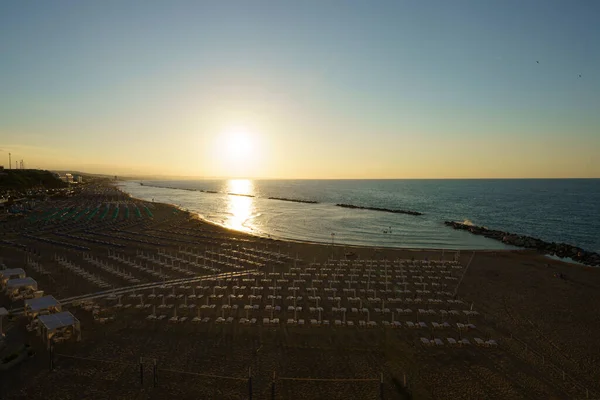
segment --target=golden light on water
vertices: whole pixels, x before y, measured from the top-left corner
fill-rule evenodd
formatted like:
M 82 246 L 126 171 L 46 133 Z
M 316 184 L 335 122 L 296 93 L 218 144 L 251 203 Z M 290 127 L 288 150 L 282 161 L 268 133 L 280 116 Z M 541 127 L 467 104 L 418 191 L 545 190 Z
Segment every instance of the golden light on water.
M 247 223 L 248 219 L 253 216 L 254 208 L 254 198 L 245 196 L 227 195 L 229 218 L 225 224 L 232 229 L 250 231 L 251 229 Z M 227 192 L 237 194 L 254 194 L 254 186 L 252 181 L 247 179 L 232 179 L 227 182 Z

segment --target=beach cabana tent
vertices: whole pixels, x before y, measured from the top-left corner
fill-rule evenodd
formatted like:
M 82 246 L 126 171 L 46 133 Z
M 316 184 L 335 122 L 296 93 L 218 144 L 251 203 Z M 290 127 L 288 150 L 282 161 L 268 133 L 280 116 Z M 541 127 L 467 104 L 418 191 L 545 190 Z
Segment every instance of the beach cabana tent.
M 11 279 L 19 278 L 23 278 L 27 277 L 25 271 L 21 268 L 13 268 L 15 269 L 10 269 L 0 270 L 0 282 L 2 287 L 5 287 L 7 281 Z
M 69 312 L 65 311 L 54 314 L 46 315 L 40 315 L 38 318 L 39 323 L 38 327 L 39 333 L 43 340 L 49 348 L 51 342 L 56 342 L 64 340 L 74 336 L 78 342 L 81 340 L 81 329 L 79 320 Z
M 29 277 L 24 277 L 26 278 L 22 278 L 12 279 L 8 280 L 5 286 L 5 291 L 8 296 L 14 296 L 24 291 L 37 291 L 37 282 L 33 278 Z
M 25 300 L 25 308 L 24 306 L 25 314 L 32 319 L 41 314 L 53 314 L 61 311 L 61 306 L 59 302 L 53 296 L 49 295 L 43 297 Z

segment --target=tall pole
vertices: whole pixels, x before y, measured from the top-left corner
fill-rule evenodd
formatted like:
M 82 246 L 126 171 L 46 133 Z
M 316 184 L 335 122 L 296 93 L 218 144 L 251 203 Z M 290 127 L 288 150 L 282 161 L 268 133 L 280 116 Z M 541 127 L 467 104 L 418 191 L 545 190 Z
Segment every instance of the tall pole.
M 468 270 L 468 269 L 472 262 L 475 256 L 475 252 L 473 252 L 472 256 L 464 270 L 462 275 L 455 289 L 453 296 L 456 298 L 458 290 Z
M 248 370 L 248 392 L 249 390 L 248 396 L 249 400 L 252 400 L 252 382 L 251 367 L 249 367 Z
M 12 169 L 12 165 L 11 154 L 9 151 L 9 169 Z

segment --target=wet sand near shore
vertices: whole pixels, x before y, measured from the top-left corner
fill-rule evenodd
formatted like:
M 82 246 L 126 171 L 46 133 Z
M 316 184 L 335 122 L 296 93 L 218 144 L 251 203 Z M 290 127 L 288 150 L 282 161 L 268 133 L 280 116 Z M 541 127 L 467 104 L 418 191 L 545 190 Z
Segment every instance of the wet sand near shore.
M 34 215 L 0 223 L 0 253 L 5 267 L 21 267 L 38 282 L 39 288 L 61 300 L 114 288 L 224 273 L 241 275 L 128 293 L 119 299 L 99 298 L 90 303 L 64 305 L 81 321 L 83 340 L 55 344 L 54 371 L 49 371 L 49 355 L 39 336 L 26 330 L 24 317 L 3 321 L 7 339 L 31 343 L 37 355 L 1 375 L 0 398 L 15 399 L 132 399 L 195 398 L 236 399 L 248 397 L 248 378 L 251 374 L 253 399 L 270 399 L 275 372 L 275 399 L 313 398 L 346 399 L 379 398 L 381 375 L 385 399 L 578 398 L 598 397 L 600 318 L 593 307 L 600 302 L 600 270 L 552 260 L 530 251 L 442 251 L 359 247 L 284 241 L 252 236 L 210 224 L 172 206 L 136 200 L 111 187 L 91 185 L 76 197 L 44 203 Z M 23 306 L 12 302 L 2 294 L 0 304 L 8 309 Z M 151 382 L 154 359 L 158 367 L 158 384 Z M 469 344 L 453 345 L 447 339 L 467 339 Z M 139 358 L 143 357 L 144 382 L 140 382 Z M 284 378 L 338 379 L 330 381 L 289 380 Z M 244 311 L 249 301 L 260 308 Z M 247 316 L 258 320 L 253 324 L 240 320 Z M 271 312 L 268 305 L 280 305 L 283 309 Z M 207 322 L 193 322 L 193 317 L 210 318 Z M 150 314 L 166 315 L 165 319 L 147 318 Z M 90 277 L 69 266 L 73 265 L 94 276 Z M 321 319 L 314 311 L 321 306 Z

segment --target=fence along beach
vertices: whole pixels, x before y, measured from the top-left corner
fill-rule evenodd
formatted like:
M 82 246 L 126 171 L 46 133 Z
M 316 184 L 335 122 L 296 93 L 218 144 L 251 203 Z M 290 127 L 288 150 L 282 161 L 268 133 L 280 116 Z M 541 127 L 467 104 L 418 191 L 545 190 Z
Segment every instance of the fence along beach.
M 156 397 L 241 398 L 252 394 L 257 398 L 296 398 L 307 392 L 333 398 L 386 398 L 482 398 L 491 393 L 508 398 L 537 397 L 573 398 L 597 395 L 600 389 L 596 380 L 599 324 L 586 306 L 600 300 L 600 279 L 597 269 L 547 259 L 532 251 L 484 251 L 468 252 L 383 248 L 290 242 L 257 237 L 216 226 L 172 206 L 135 200 L 106 183 L 91 184 L 67 198 L 42 202 L 26 217 L 6 219 L 1 226 L 2 268 L 22 267 L 44 295 L 53 295 L 82 325 L 80 342 L 69 325 L 55 337 L 51 353 L 36 332 L 36 320 L 22 313 L 25 298 L 35 295 L 27 286 L 0 298 L 12 316 L 2 321 L 8 340 L 30 343 L 36 355 L 6 372 L 0 388 L 8 397 L 18 392 L 30 399 L 80 395 L 137 397 L 142 391 Z M 53 380 L 43 379 L 51 365 Z

